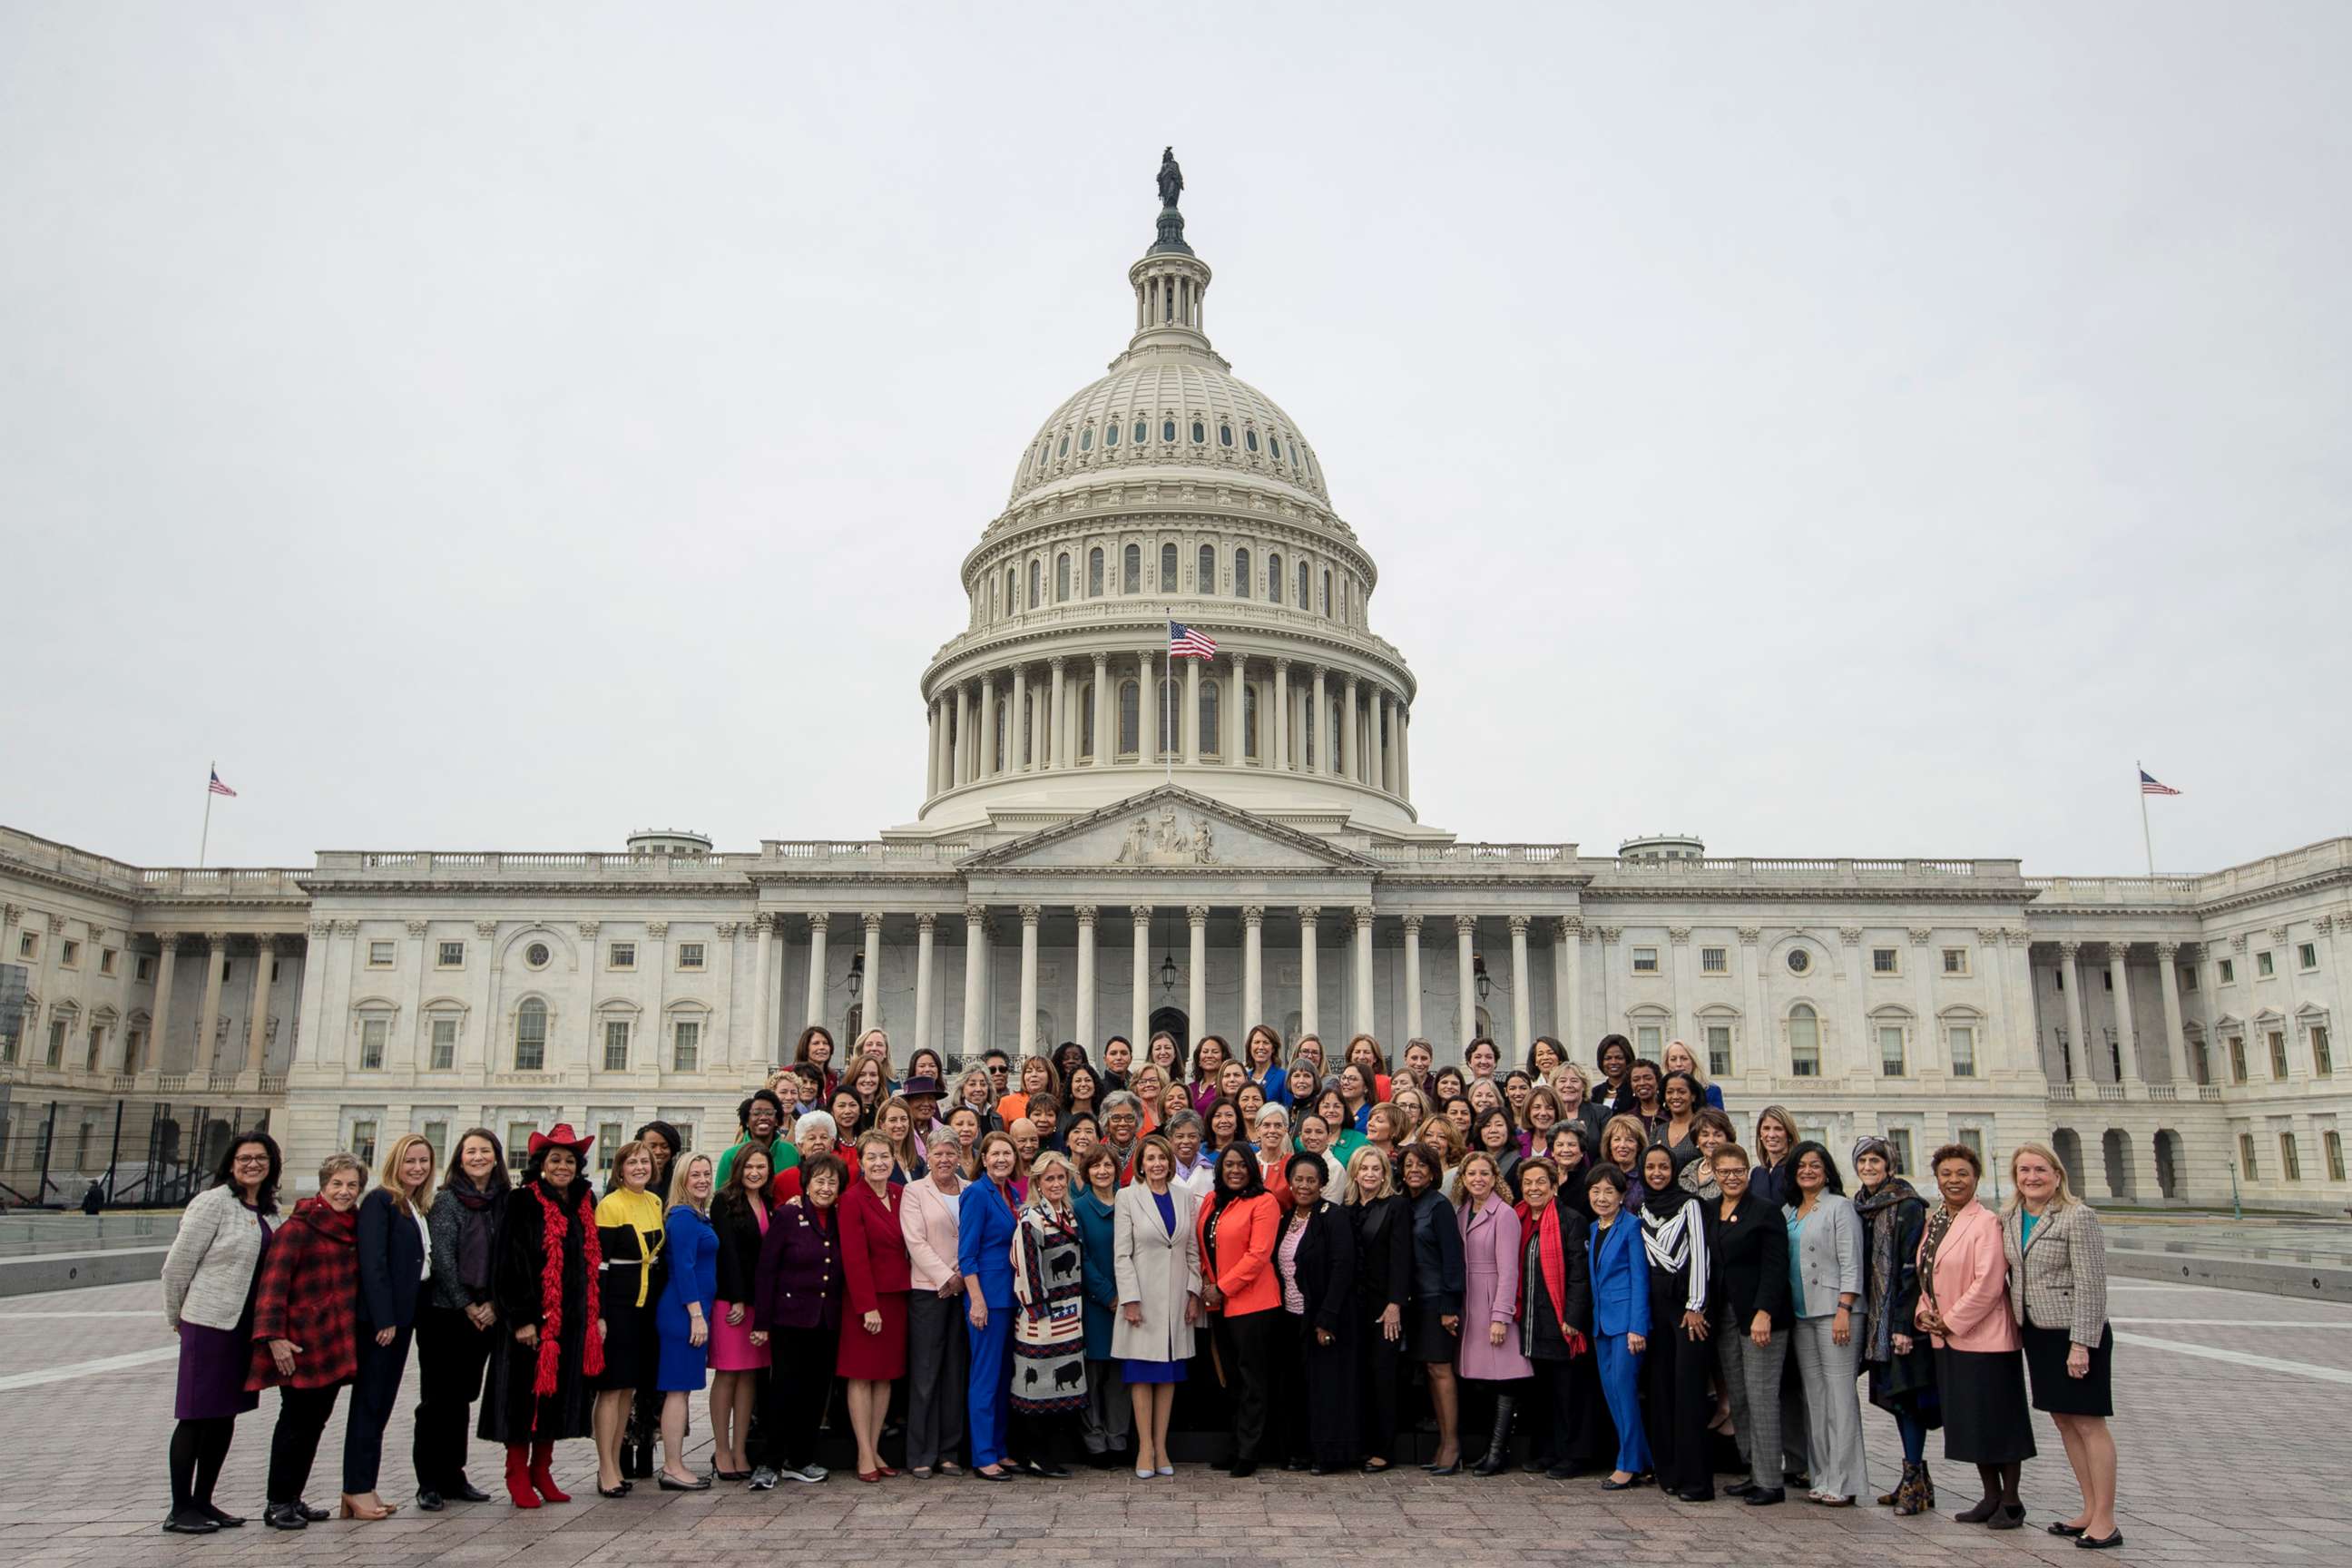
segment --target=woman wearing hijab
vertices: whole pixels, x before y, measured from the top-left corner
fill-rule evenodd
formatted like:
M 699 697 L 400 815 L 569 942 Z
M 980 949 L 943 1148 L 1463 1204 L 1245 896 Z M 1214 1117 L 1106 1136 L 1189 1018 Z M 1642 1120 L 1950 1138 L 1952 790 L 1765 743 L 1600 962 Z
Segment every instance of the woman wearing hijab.
M 485 1366 L 499 1330 L 493 1289 L 496 1229 L 512 1184 L 499 1139 L 487 1128 L 476 1127 L 460 1135 L 447 1172 L 428 1212 L 430 1299 L 418 1314 L 416 1331 L 420 1390 L 414 1425 L 413 1451 L 419 1509 L 437 1512 L 446 1500 L 488 1501 L 463 1473 L 469 1406 L 481 1394 Z
M 1010 1394 L 1013 1415 L 1023 1429 L 1019 1446 L 1025 1453 L 1024 1474 L 1042 1479 L 1066 1479 L 1070 1473 L 1056 1456 L 1063 1436 L 1075 1426 L 1087 1403 L 1085 1378 L 1083 1244 L 1070 1204 L 1071 1173 L 1066 1157 L 1049 1150 L 1040 1154 L 1031 1168 L 1029 1203 L 1021 1212 L 1010 1255 L 1013 1296 L 1013 1366 Z
M 1264 1443 L 1282 1321 L 1282 1298 L 1272 1260 L 1281 1222 L 1281 1204 L 1266 1191 L 1255 1151 L 1238 1143 L 1218 1153 L 1211 1199 L 1199 1206 L 1197 1252 L 1200 1262 L 1202 1305 L 1210 1315 L 1216 1352 L 1234 1390 L 1229 1405 L 1234 1452 L 1229 1468 L 1237 1479 L 1255 1473 Z
M 1853 1160 L 1859 1188 L 1852 1202 L 1864 1229 L 1863 1321 L 1860 1326 L 1861 1358 L 1867 1373 L 1870 1402 L 1894 1416 L 1905 1458 L 1897 1487 L 1877 1500 L 1906 1517 L 1933 1507 L 1937 1499 L 1924 1456 L 1927 1431 L 1942 1426 L 1932 1346 L 1913 1331 L 1918 1296 L 1916 1254 L 1925 1226 L 1927 1206 L 1909 1182 L 1895 1173 L 1894 1150 L 1885 1139 L 1865 1136 L 1854 1145 Z
M 1714 1362 L 1706 1314 L 1710 1280 L 1704 1202 L 1679 1183 L 1677 1162 L 1667 1145 L 1653 1145 L 1643 1156 L 1640 1221 L 1648 1269 L 1652 1332 L 1643 1367 L 1647 1405 L 1646 1431 L 1660 1487 L 1685 1502 L 1709 1501 L 1714 1495 L 1707 1424 L 1713 1406 L 1707 1382 Z
M 507 1198 L 499 1226 L 494 1289 L 499 1331 L 493 1346 L 477 1435 L 506 1448 L 506 1482 L 511 1502 L 520 1510 L 571 1500 L 554 1483 L 551 1466 L 557 1439 L 590 1436 L 594 1381 L 604 1366 L 600 1319 L 600 1276 L 603 1261 L 593 1193 L 583 1171 L 593 1141 L 564 1122 L 530 1137 L 522 1184 Z

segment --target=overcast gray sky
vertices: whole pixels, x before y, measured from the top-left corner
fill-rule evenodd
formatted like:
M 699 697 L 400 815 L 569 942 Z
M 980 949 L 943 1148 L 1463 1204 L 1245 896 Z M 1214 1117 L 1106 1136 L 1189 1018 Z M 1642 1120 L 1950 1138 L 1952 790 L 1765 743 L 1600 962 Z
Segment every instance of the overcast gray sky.
M 242 795 L 214 811 L 214 863 L 305 863 L 316 848 L 606 848 L 639 826 L 695 826 L 740 848 L 763 837 L 862 837 L 915 816 L 922 774 L 921 667 L 965 617 L 956 574 L 1040 420 L 1124 345 L 1127 265 L 1150 243 L 1159 149 L 1176 144 L 1217 347 L 1302 425 L 1383 577 L 1371 614 L 1419 673 L 1413 763 L 1421 815 L 1469 838 L 1615 841 L 1671 826 L 1728 854 L 2018 855 L 2036 872 L 2142 869 L 2134 758 L 2186 795 L 2153 803 L 2165 868 L 2210 868 L 2350 830 L 2352 118 L 2342 111 L 2352 7 L 2341 4 L 1882 6 L 990 5 L 0 4 L 0 821 L 144 864 L 193 861 L 209 759 Z

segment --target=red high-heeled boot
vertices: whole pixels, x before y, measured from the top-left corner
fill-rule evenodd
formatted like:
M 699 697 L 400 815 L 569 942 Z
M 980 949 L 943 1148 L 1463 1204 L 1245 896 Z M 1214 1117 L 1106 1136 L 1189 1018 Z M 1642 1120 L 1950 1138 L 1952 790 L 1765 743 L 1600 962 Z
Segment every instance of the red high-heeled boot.
M 529 1477 L 530 1484 L 545 1501 L 552 1503 L 569 1502 L 571 1496 L 558 1489 L 550 1470 L 554 1447 L 551 1440 L 534 1443 L 530 1450 Z
M 539 1509 L 541 1505 L 540 1498 L 532 1489 L 528 1470 L 530 1457 L 529 1445 L 510 1443 L 506 1446 L 505 1481 L 512 1504 L 519 1509 Z

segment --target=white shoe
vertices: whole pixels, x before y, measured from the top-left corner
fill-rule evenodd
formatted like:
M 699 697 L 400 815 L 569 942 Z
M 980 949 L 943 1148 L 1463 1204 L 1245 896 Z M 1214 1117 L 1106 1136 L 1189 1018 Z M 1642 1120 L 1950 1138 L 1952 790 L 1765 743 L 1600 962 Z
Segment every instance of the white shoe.
M 1173 1477 L 1176 1473 L 1172 1466 L 1160 1466 L 1156 1470 L 1156 1475 L 1161 1477 Z
M 1156 1473 L 1154 1469 L 1149 1467 L 1138 1467 L 1134 1472 L 1137 1479 L 1153 1479 Z

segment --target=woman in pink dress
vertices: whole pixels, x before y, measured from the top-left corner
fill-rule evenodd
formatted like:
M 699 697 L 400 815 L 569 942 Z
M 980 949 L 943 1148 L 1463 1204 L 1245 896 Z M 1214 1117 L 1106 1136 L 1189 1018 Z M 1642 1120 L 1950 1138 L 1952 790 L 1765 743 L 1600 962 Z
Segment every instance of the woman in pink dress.
M 751 1343 L 758 1260 L 770 1215 L 772 1168 L 768 1152 L 754 1146 L 744 1149 L 712 1204 L 711 1223 L 719 1237 L 716 1302 L 710 1325 L 709 1365 L 714 1375 L 709 1398 L 713 1428 L 713 1472 L 721 1480 L 748 1479 L 751 1468 L 746 1442 L 770 1363 L 768 1348 Z
M 1521 1223 L 1502 1184 L 1499 1167 L 1492 1155 L 1483 1151 L 1469 1153 L 1456 1173 L 1454 1189 L 1464 1250 L 1465 1288 L 1457 1370 L 1469 1393 L 1489 1394 L 1493 1404 L 1491 1435 L 1480 1458 L 1465 1460 L 1480 1475 L 1496 1475 L 1508 1463 L 1513 1419 L 1518 1396 L 1533 1375 L 1533 1367 L 1520 1350 L 1517 1325 L 1523 1242 Z M 1464 1428 L 1474 1433 L 1477 1427 L 1465 1418 Z

